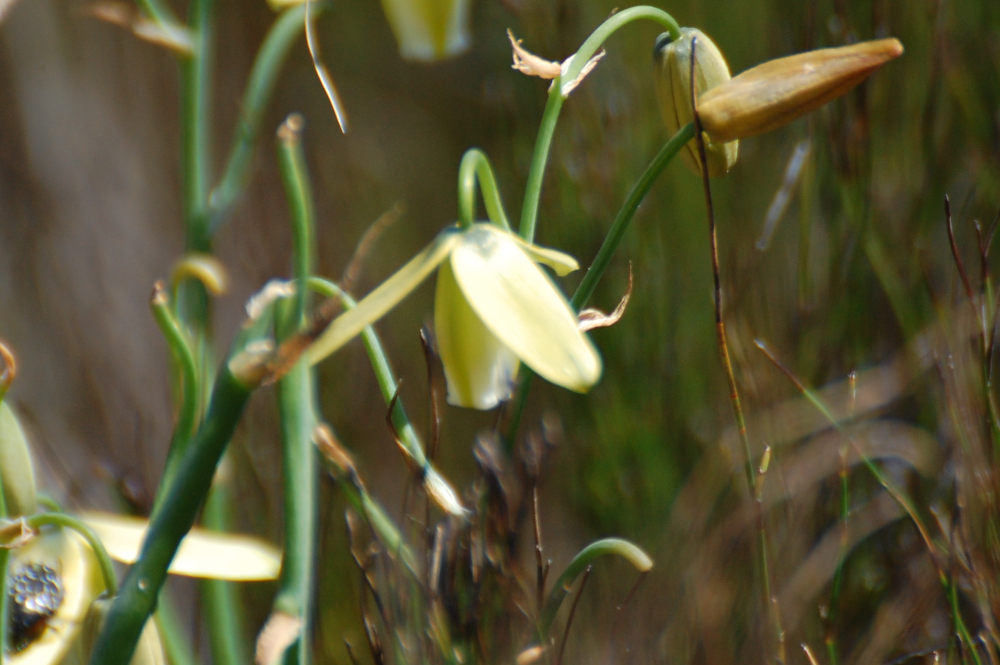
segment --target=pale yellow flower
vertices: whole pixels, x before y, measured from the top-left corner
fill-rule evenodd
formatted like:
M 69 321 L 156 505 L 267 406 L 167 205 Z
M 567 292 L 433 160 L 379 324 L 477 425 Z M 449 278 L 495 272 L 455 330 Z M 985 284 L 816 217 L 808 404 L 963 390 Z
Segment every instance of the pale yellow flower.
M 353 308 L 335 319 L 303 355 L 311 364 L 325 358 L 396 305 L 434 271 L 440 268 L 435 305 L 435 324 L 439 350 L 445 369 L 450 403 L 480 409 L 490 409 L 509 397 L 519 361 L 550 382 L 582 393 L 590 388 L 601 375 L 601 362 L 594 346 L 579 328 L 576 316 L 561 292 L 537 264 L 544 263 L 561 275 L 578 268 L 576 261 L 560 252 L 535 246 L 492 224 L 478 223 L 465 228 L 453 227 L 442 232 L 432 243 Z

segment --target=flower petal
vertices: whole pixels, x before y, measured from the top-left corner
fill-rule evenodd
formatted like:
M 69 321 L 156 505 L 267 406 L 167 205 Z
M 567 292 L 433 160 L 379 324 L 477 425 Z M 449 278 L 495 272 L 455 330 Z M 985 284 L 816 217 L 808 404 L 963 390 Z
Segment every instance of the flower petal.
M 449 404 L 484 410 L 491 409 L 510 396 L 512 384 L 519 364 L 518 358 L 486 327 L 469 305 L 455 279 L 450 263 L 445 261 L 438 273 L 435 300 L 435 332 L 446 379 Z
M 537 263 L 541 263 L 551 268 L 557 275 L 562 276 L 579 269 L 579 265 L 574 257 L 561 251 L 543 247 L 529 243 L 517 235 L 509 234 L 509 238 L 517 243 L 520 248 Z
M 579 392 L 587 391 L 601 375 L 601 360 L 591 342 L 578 328 L 576 317 L 565 298 L 551 280 L 522 249 L 513 235 L 488 224 L 478 224 L 463 234 L 462 241 L 452 252 L 450 261 L 455 279 L 469 304 L 487 328 L 535 372 L 551 382 Z
M 433 242 L 351 309 L 345 312 L 332 321 L 318 338 L 302 353 L 309 365 L 317 363 L 341 347 L 364 329 L 386 313 L 421 283 L 448 255 L 456 245 L 461 234 L 457 227 L 451 227 L 438 235 Z
M 470 42 L 469 27 L 469 0 L 382 0 L 383 9 L 398 43 L 401 56 L 406 59 L 430 62 L 458 54 L 467 48 Z
M 169 569 L 170 573 L 202 578 L 210 578 L 237 581 L 271 580 L 276 579 L 280 571 L 281 555 L 279 550 L 266 542 L 251 537 L 211 532 L 195 528 L 186 535 Z M 82 515 L 82 519 L 95 531 L 111 557 L 124 563 L 132 563 L 137 559 L 140 547 L 145 537 L 148 524 L 144 519 L 97 512 L 89 512 Z

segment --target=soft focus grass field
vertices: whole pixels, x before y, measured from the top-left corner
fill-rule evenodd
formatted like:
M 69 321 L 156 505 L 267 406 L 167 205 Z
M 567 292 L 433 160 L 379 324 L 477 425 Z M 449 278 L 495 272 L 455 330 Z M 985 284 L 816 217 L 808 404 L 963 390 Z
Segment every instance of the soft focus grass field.
M 700 179 L 673 163 L 642 208 L 592 306 L 612 310 L 634 276 L 632 303 L 618 326 L 591 334 L 605 360 L 604 380 L 584 397 L 536 381 L 522 431 L 553 443 L 539 487 L 543 545 L 557 572 L 581 546 L 600 536 L 626 536 L 647 550 L 657 565 L 630 597 L 634 573 L 621 564 L 597 565 L 580 600 L 562 662 L 806 663 L 805 644 L 819 663 L 996 662 L 1000 645 L 1000 437 L 987 406 L 996 302 L 987 247 L 1000 203 L 1000 5 L 988 2 L 683 2 L 663 8 L 713 37 L 736 72 L 786 53 L 886 36 L 899 37 L 907 52 L 849 95 L 776 132 L 743 141 L 738 167 L 712 184 L 719 232 L 724 311 L 756 467 L 769 452 L 751 501 L 713 329 L 707 223 Z M 80 13 L 83 4 L 23 0 L 0 26 L 0 333 L 19 353 L 23 374 L 10 398 L 25 408 L 46 462 L 50 489 L 80 504 L 147 509 L 171 430 L 165 352 L 147 311 L 148 290 L 182 250 L 178 195 L 176 71 L 167 53 Z M 354 291 L 362 295 L 456 218 L 455 173 L 464 149 L 478 145 L 492 158 L 508 211 L 517 211 L 547 84 L 511 72 L 507 26 L 545 58 L 564 58 L 615 6 L 608 2 L 483 2 L 474 6 L 474 45 L 464 56 L 430 67 L 400 61 L 377 3 L 348 0 L 320 19 L 323 52 L 350 115 L 351 133 L 340 136 L 302 44 L 296 47 L 263 126 L 274 127 L 291 111 L 302 111 L 317 200 L 320 273 L 339 278 L 366 228 L 389 210 L 401 211 L 365 260 Z M 565 105 L 543 191 L 538 240 L 589 262 L 631 184 L 665 140 L 651 88 L 654 27 L 638 26 L 611 39 L 606 59 Z M 252 185 L 216 246 L 235 283 L 216 308 L 216 335 L 229 339 L 248 295 L 288 267 L 287 215 L 269 139 L 259 148 Z M 407 478 L 359 344 L 322 366 L 323 409 L 373 490 L 396 515 L 402 512 Z M 316 650 L 318 662 L 350 662 L 343 639 L 368 663 L 359 616 L 359 578 L 345 543 L 342 495 L 328 482 L 323 493 Z M 232 458 L 242 528 L 276 540 L 280 533 L 280 479 L 271 400 L 262 399 L 246 418 Z M 217 92 L 219 151 L 229 138 L 247 68 L 272 14 L 262 2 L 219 1 Z M 379 324 L 416 424 L 428 433 L 426 371 L 416 332 L 430 318 L 432 290 L 426 287 Z M 495 415 L 445 409 L 436 457 L 460 488 L 475 478 L 474 437 L 495 425 Z M 950 196 L 956 244 L 974 294 L 967 298 L 949 244 L 943 207 Z M 843 429 L 836 430 L 755 339 L 832 410 Z M 251 639 L 269 604 L 268 588 L 247 589 Z M 518 528 L 520 563 L 533 580 L 532 538 L 529 519 Z M 875 463 L 894 490 L 887 490 L 860 459 L 859 450 Z M 787 175 L 795 151 L 805 155 L 797 172 Z

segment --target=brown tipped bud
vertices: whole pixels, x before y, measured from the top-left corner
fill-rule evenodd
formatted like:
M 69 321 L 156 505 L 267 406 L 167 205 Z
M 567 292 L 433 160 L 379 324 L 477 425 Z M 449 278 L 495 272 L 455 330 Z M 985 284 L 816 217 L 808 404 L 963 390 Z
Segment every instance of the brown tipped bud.
M 668 33 L 662 34 L 657 40 L 654 53 L 658 70 L 654 80 L 654 86 L 661 115 L 669 133 L 673 134 L 694 120 L 691 94 L 693 81 L 696 99 L 709 90 L 730 80 L 730 72 L 724 56 L 712 40 L 696 28 L 681 28 L 681 37 L 671 41 Z M 703 133 L 709 175 L 714 177 L 725 174 L 735 163 L 738 157 L 738 141 L 721 142 L 712 140 Z M 681 154 L 686 165 L 696 173 L 702 174 L 697 143 L 693 138 L 685 147 Z M 692 42 L 694 42 L 694 57 L 695 61 L 693 80 L 691 70 Z
M 725 141 L 762 133 L 786 124 L 799 117 L 846 93 L 885 63 L 903 53 L 902 44 L 894 38 L 863 42 L 843 47 L 815 50 L 769 61 L 746 71 L 700 96 L 697 103 L 698 113 L 704 130 L 716 141 Z

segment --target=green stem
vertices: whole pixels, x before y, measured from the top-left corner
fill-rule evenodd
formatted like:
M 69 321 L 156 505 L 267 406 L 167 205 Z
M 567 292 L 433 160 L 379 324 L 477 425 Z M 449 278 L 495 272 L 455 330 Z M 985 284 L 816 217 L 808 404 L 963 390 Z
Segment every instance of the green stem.
M 200 399 L 197 365 L 189 340 L 168 305 L 165 293 L 159 288 L 151 300 L 151 310 L 170 351 L 174 366 L 179 376 L 180 392 L 180 404 L 178 409 L 177 418 L 157 499 L 162 495 L 162 488 L 167 486 L 173 476 L 177 462 L 183 455 L 184 450 L 195 430 L 197 417 L 200 410 Z
M 301 139 L 304 121 L 299 114 L 291 114 L 278 130 L 278 147 L 279 165 L 291 216 L 293 260 L 293 274 L 298 285 L 304 285 L 312 271 L 315 242 L 314 233 L 315 220 L 313 197 Z M 305 323 L 307 315 L 307 303 L 308 289 L 299 287 L 296 291 L 294 316 L 290 324 L 292 331 Z
M 199 583 L 205 618 L 209 631 L 213 665 L 240 665 L 250 662 L 245 631 L 246 620 L 243 603 L 239 597 L 237 585 L 229 581 L 214 579 L 204 579 Z M 231 532 L 233 528 L 231 509 L 233 499 L 229 474 L 224 472 L 217 475 L 205 502 L 202 519 L 203 526 L 219 533 Z
M 603 242 L 580 284 L 574 293 L 571 303 L 575 309 L 579 310 L 588 302 L 609 264 L 612 257 L 633 219 L 640 205 L 656 180 L 673 158 L 694 135 L 693 123 L 682 128 L 665 144 L 654 158 L 633 187 L 615 218 Z
M 440 506 L 454 515 L 465 515 L 464 510 L 458 501 L 457 494 L 448 482 L 435 468 L 427 458 L 420 439 L 407 414 L 398 393 L 398 387 L 387 356 L 372 326 L 368 326 L 360 333 L 368 355 L 380 390 L 387 405 L 391 405 L 391 419 L 401 446 L 413 465 L 420 469 L 424 486 Z M 356 302 L 353 298 L 330 281 L 314 277 L 309 280 L 310 287 L 327 296 L 339 298 L 346 309 L 354 308 Z
M 194 36 L 194 53 L 181 61 L 181 86 L 183 193 L 186 234 L 189 251 L 209 252 L 211 242 L 207 229 L 206 210 L 209 175 L 211 167 L 211 71 L 214 35 L 214 0 L 196 0 L 191 7 L 191 29 Z
M 652 568 L 653 562 L 643 550 L 629 541 L 617 538 L 607 538 L 593 542 L 578 553 L 552 587 L 539 619 L 539 634 L 543 637 L 547 635 L 562 602 L 568 594 L 570 588 L 578 576 L 599 557 L 610 555 L 616 555 L 625 559 L 643 573 Z
M 554 84 L 550 89 L 533 151 L 531 164 L 526 184 L 519 231 L 520 236 L 528 242 L 533 242 L 536 228 L 542 181 L 555 128 L 564 99 L 560 93 L 558 85 Z
M 195 665 L 196 661 L 186 632 L 178 620 L 172 599 L 161 594 L 154 618 L 161 637 L 168 663 L 172 665 Z
M 97 559 L 108 592 L 113 595 L 117 590 L 117 584 L 113 564 L 99 537 L 87 524 L 72 516 L 64 513 L 42 513 L 29 517 L 25 521 L 30 528 L 37 530 L 43 526 L 55 526 L 70 529 L 76 532 L 85 540 Z
M 230 150 L 222 177 L 211 193 L 209 203 L 209 232 L 214 236 L 235 202 L 244 191 L 248 181 L 254 149 L 260 132 L 262 117 L 272 96 L 283 65 L 294 43 L 302 33 L 305 11 L 304 4 L 285 10 L 274 22 L 257 53 L 245 90 Z M 312 11 L 318 11 L 318 3 L 313 3 Z
M 313 605 L 314 565 L 313 554 L 316 547 L 318 485 L 316 456 L 312 435 L 318 420 L 315 402 L 314 370 L 300 360 L 277 384 L 277 394 L 283 453 L 285 550 L 279 590 L 274 603 L 275 609 L 300 619 L 302 628 L 296 640 L 297 645 L 286 650 L 285 663 L 308 665 L 311 661 L 311 619 Z M 301 140 L 302 117 L 294 114 L 283 123 L 278 133 L 279 161 L 292 221 L 294 275 L 298 286 L 292 307 L 280 307 L 276 337 L 280 341 L 296 333 L 306 321 L 307 291 L 305 284 L 313 269 L 315 219 L 312 193 Z
M 475 199 L 477 179 L 482 195 L 488 218 L 496 224 L 509 231 L 510 224 L 503 207 L 502 201 L 493 171 L 486 155 L 479 149 L 473 148 L 466 151 L 460 163 L 458 182 L 459 224 L 464 227 L 476 221 L 476 210 Z
M 646 168 L 630 192 L 615 218 L 602 244 L 571 300 L 571 304 L 575 310 L 581 309 L 588 301 L 606 270 L 612 257 L 634 217 L 639 206 L 656 180 L 673 158 L 694 135 L 693 124 L 689 124 L 678 131 L 661 149 Z M 534 374 L 525 367 L 513 404 L 510 422 L 504 441 L 508 447 L 512 446 L 525 407 L 528 390 Z
M 129 570 L 119 593 L 113 602 L 90 659 L 91 665 L 123 665 L 129 662 L 144 624 L 155 607 L 158 594 L 166 578 L 168 567 L 183 537 L 189 530 L 210 488 L 216 467 L 233 433 L 237 422 L 254 387 L 236 378 L 227 365 L 217 378 L 206 416 L 179 464 L 174 482 L 169 487 L 165 498 L 151 517 L 150 526 L 138 560 Z
M 680 27 L 672 16 L 660 9 L 648 6 L 637 6 L 615 13 L 594 30 L 572 57 L 572 61 L 564 74 L 556 78 L 552 84 L 537 136 L 526 186 L 519 231 L 522 238 L 530 242 L 534 240 L 543 175 L 560 110 L 567 93 L 563 94 L 563 82 L 572 82 L 577 78 L 585 65 L 612 34 L 632 21 L 647 19 L 659 23 L 676 39 L 680 37 Z

